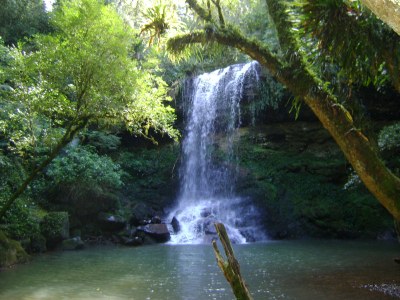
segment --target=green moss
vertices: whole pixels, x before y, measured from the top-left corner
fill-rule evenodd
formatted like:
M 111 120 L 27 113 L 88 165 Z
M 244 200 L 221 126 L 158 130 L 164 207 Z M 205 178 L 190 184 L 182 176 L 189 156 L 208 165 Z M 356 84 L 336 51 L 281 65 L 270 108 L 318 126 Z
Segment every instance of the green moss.
M 20 243 L 11 239 L 7 238 L 5 234 L 0 230 L 0 268 L 4 267 L 8 267 L 18 263 L 23 263 L 29 261 L 29 256 L 22 247 Z
M 171 144 L 151 149 L 133 149 L 121 152 L 117 162 L 121 167 L 125 174 L 123 177 L 124 185 L 124 193 L 127 199 L 137 201 L 143 201 L 147 203 L 162 207 L 168 205 L 175 197 L 177 178 L 179 150 L 178 145 Z
M 383 207 L 362 187 L 351 190 L 344 190 L 344 184 L 346 183 L 348 170 L 345 159 L 333 141 L 321 143 L 324 139 L 321 135 L 317 141 L 310 141 L 308 132 L 295 127 L 285 129 L 280 133 L 286 137 L 281 141 L 274 143 L 268 137 L 268 128 L 264 133 L 255 128 L 244 135 L 238 145 L 240 160 L 240 167 L 246 171 L 247 176 L 240 179 L 238 193 L 252 197 L 266 212 L 266 226 L 271 230 L 270 234 L 274 237 L 299 237 L 303 236 L 336 238 L 375 237 L 392 226 L 392 220 Z M 272 128 L 271 133 L 281 129 Z

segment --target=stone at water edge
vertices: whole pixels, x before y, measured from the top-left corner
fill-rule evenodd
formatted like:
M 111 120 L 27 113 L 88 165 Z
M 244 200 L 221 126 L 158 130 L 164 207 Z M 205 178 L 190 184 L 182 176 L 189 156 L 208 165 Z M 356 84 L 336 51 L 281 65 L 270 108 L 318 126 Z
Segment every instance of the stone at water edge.
M 170 240 L 170 233 L 166 224 L 147 224 L 149 225 L 141 226 L 137 227 L 137 231 L 141 231 L 152 238 L 158 243 L 162 243 L 166 242 Z
M 180 232 L 180 224 L 176 217 L 174 216 L 172 219 L 171 224 L 175 234 Z

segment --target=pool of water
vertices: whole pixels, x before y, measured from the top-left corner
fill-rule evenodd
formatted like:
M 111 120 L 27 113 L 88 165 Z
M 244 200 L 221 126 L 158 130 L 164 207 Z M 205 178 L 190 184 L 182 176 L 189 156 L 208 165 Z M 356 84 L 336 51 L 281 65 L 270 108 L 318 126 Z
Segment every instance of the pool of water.
M 31 263 L 0 272 L 0 299 L 149 299 L 234 299 L 230 288 L 217 266 L 211 245 L 170 245 L 166 244 L 133 248 L 121 247 L 107 247 L 91 248 L 75 252 L 55 252 L 35 257 Z M 389 287 L 392 291 L 400 287 L 400 265 L 394 263 L 392 258 L 400 256 L 400 245 L 395 243 L 373 242 L 313 241 L 280 241 L 260 244 L 234 245 L 235 253 L 241 265 L 242 272 L 254 299 L 393 299 L 393 296 L 375 290 L 380 287 Z

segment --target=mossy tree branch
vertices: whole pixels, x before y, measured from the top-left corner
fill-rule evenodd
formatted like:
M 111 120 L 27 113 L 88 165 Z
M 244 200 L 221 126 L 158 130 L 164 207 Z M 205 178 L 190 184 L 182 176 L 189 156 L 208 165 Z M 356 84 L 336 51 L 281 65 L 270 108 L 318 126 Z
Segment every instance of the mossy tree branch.
M 384 164 L 376 151 L 374 146 L 362 132 L 354 126 L 351 114 L 343 106 L 338 103 L 335 95 L 330 91 L 319 77 L 311 71 L 302 53 L 298 50 L 296 40 L 290 31 L 291 27 L 283 1 L 267 0 L 269 11 L 276 25 L 283 52 L 283 56 L 274 55 L 267 46 L 259 41 L 245 36 L 236 28 L 228 24 L 223 27 L 217 26 L 214 21 L 203 30 L 175 37 L 168 42 L 168 49 L 176 53 L 183 50 L 186 46 L 196 43 L 205 44 L 211 42 L 215 42 L 238 49 L 256 60 L 270 71 L 273 76 L 284 85 L 297 97 L 304 100 L 332 136 L 365 185 L 384 207 L 392 214 L 395 219 L 400 221 L 400 179 L 393 174 Z M 195 11 L 199 10 L 197 2 L 193 0 L 186 1 Z
M 220 252 L 218 248 L 217 244 L 214 239 L 212 243 L 217 261 L 218 265 L 224 274 L 225 277 L 231 286 L 236 299 L 243 300 L 252 300 L 251 295 L 241 274 L 240 270 L 240 266 L 236 258 L 228 235 L 225 228 L 224 224 L 220 223 L 215 223 L 214 225 L 218 234 L 220 240 L 225 252 L 228 261 L 225 261 Z
M 186 2 L 190 7 L 193 10 L 197 13 L 200 18 L 207 22 L 212 23 L 213 21 L 211 13 L 211 8 L 208 0 L 208 9 L 204 9 L 204 8 L 200 6 L 196 0 L 186 0 Z

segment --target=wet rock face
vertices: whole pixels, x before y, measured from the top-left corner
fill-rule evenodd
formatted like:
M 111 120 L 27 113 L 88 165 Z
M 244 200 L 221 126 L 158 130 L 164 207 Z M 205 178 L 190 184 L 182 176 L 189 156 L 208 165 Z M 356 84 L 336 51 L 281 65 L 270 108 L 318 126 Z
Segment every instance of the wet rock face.
M 161 223 L 161 219 L 158 215 L 158 212 L 156 211 L 151 207 L 145 203 L 144 202 L 140 202 L 135 205 L 133 209 L 132 208 L 131 216 L 129 219 L 129 224 L 133 226 L 141 226 L 146 225 L 152 223 Z
M 170 240 L 170 233 L 168 228 L 166 224 L 148 224 L 144 226 L 139 226 L 136 231 L 142 232 L 154 239 L 157 243 L 162 243 L 166 242 Z
M 240 171 L 236 186 L 238 195 L 252 199 L 258 204 L 264 215 L 262 219 L 269 237 L 277 239 L 308 237 L 325 238 L 375 238 L 380 236 L 393 226 L 389 215 L 361 184 L 345 188 L 351 174 L 351 170 L 342 153 L 329 134 L 319 123 L 302 122 L 273 124 L 240 129 L 241 138 L 237 144 L 240 161 L 239 165 Z

